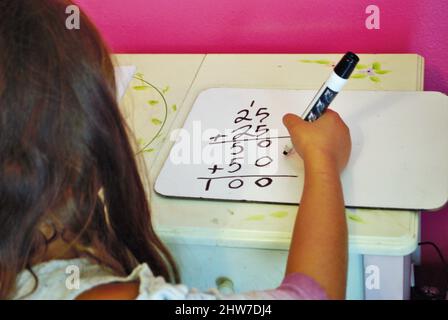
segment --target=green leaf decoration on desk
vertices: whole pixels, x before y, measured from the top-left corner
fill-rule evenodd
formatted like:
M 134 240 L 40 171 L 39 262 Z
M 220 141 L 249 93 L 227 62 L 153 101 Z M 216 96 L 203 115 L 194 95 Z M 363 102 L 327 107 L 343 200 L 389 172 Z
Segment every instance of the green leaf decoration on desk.
M 170 90 L 170 87 L 168 86 L 166 86 L 162 89 L 162 93 L 165 94 Z
M 348 216 L 349 220 L 360 223 L 365 223 L 365 222 L 362 218 L 357 215 L 353 214 L 348 214 Z
M 149 100 L 148 103 L 150 106 L 154 106 L 160 103 L 159 102 L 158 100 Z
M 381 64 L 378 62 L 374 62 L 372 65 L 372 69 L 375 70 L 381 70 Z
M 306 63 L 312 63 L 316 64 L 325 65 L 329 67 L 334 68 L 336 62 L 324 59 L 311 60 L 307 59 L 301 59 L 303 60 L 299 60 L 299 62 Z
M 151 118 L 149 123 L 155 126 L 159 127 L 157 133 L 147 142 L 142 139 L 138 139 L 139 150 L 136 154 L 143 153 L 150 153 L 155 151 L 154 147 L 150 147 L 157 139 L 162 138 L 162 131 L 165 127 L 167 122 L 169 111 L 166 95 L 171 88 L 167 85 L 161 89 L 149 82 L 145 80 L 143 73 L 139 72 L 135 74 L 134 79 L 138 81 L 138 84 L 133 86 L 132 88 L 137 91 L 154 90 L 161 98 L 147 100 L 148 105 L 153 106 L 163 105 L 163 110 L 164 112 L 163 119 L 155 118 Z M 177 108 L 176 105 L 171 106 L 174 112 Z
M 277 212 L 273 212 L 269 215 L 272 217 L 277 218 L 283 218 L 287 216 L 288 214 L 288 212 L 286 211 L 275 211 Z
M 134 86 L 133 89 L 139 91 L 147 90 L 151 88 L 150 86 L 140 85 L 142 86 Z
M 392 72 L 389 70 L 375 70 L 375 73 L 378 74 L 386 74 Z
M 315 63 L 327 65 L 331 64 L 331 61 L 327 60 L 316 60 Z
M 358 73 L 360 74 L 353 74 L 351 77 L 351 78 L 358 79 L 366 78 L 368 76 L 365 74 Z
M 284 218 L 288 216 L 288 212 L 286 211 L 276 211 L 269 214 L 270 215 L 264 214 L 259 214 L 251 215 L 244 220 L 249 221 L 260 221 L 265 219 L 266 218 L 274 218 L 279 219 Z
M 362 64 L 360 64 L 358 63 L 355 68 L 356 69 L 364 69 L 368 68 L 368 65 Z
M 156 118 L 152 118 L 154 119 L 151 119 L 151 122 L 155 125 L 161 125 L 163 122 L 160 120 Z
M 364 79 L 366 78 L 375 83 L 377 83 L 381 82 L 381 78 L 380 75 L 384 75 L 389 73 L 392 71 L 390 70 L 382 70 L 381 67 L 381 63 L 379 62 L 373 62 L 371 65 L 359 64 L 356 67 L 356 73 L 352 74 L 351 77 L 353 79 Z
M 251 221 L 258 221 L 263 220 L 265 219 L 265 215 L 261 214 L 257 214 L 259 215 L 252 215 L 246 218 L 246 220 Z
M 372 65 L 358 63 L 356 67 L 356 71 L 351 76 L 352 79 L 368 79 L 373 82 L 378 83 L 382 81 L 380 76 L 393 72 L 390 70 L 383 70 L 381 63 L 376 61 L 371 64 Z M 323 59 L 311 60 L 307 59 L 303 59 L 298 62 L 307 63 L 313 63 L 327 66 L 333 68 L 337 62 Z

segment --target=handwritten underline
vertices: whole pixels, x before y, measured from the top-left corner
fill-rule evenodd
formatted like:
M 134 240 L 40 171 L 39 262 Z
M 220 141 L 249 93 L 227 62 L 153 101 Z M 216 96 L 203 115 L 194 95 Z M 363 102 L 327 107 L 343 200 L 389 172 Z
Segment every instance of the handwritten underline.
M 260 137 L 255 138 L 251 138 L 232 140 L 227 140 L 215 142 L 209 142 L 209 144 L 219 144 L 230 143 L 241 142 L 259 140 L 264 141 L 274 139 L 283 139 L 290 138 L 290 136 L 280 136 L 276 137 L 264 137 L 260 138 Z
M 283 177 L 288 178 L 298 178 L 298 176 L 296 175 L 233 175 L 231 176 L 227 176 L 207 177 L 197 177 L 197 179 L 207 180 L 212 179 L 221 179 L 240 178 L 258 177 L 271 178 L 279 178 Z

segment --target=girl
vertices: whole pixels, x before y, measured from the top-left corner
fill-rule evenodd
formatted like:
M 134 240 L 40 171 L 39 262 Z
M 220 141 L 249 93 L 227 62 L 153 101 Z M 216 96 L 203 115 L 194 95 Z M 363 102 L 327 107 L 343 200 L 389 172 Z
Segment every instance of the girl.
M 291 135 L 295 148 L 305 163 L 305 186 L 294 231 L 284 280 L 277 289 L 222 297 L 216 290 L 205 293 L 197 293 L 180 284 L 179 274 L 173 258 L 154 232 L 147 199 L 125 125 L 116 103 L 114 71 L 109 53 L 97 31 L 86 16 L 82 13 L 80 30 L 65 29 L 66 7 L 72 3 L 68 0 L 1 0 L 0 5 L 0 299 L 169 299 L 262 298 L 297 299 L 344 298 L 347 266 L 347 232 L 340 175 L 348 160 L 351 149 L 349 131 L 337 114 L 329 111 L 315 123 L 307 123 L 294 115 L 286 115 L 283 120 Z M 79 287 L 69 285 L 66 271 L 75 266 L 80 272 Z

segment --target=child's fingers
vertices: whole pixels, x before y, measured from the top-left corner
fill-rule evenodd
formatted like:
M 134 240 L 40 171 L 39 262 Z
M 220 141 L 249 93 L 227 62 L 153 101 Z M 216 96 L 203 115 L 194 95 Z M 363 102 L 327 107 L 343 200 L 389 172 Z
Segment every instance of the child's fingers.
M 334 121 L 343 122 L 343 121 L 338 112 L 334 111 L 330 109 L 327 109 L 320 118 L 315 121 L 317 121 L 321 120 L 326 121 L 330 121 L 330 120 Z
M 316 121 L 322 121 L 326 122 L 330 121 L 331 122 L 336 123 L 340 126 L 341 124 L 342 126 L 345 130 L 349 131 L 349 129 L 346 124 L 337 112 L 330 109 L 325 110 L 327 111 Z
M 338 113 L 330 109 L 327 109 L 316 121 L 316 122 L 320 120 L 321 122 L 323 121 L 327 121 L 331 119 L 335 119 L 340 118 Z
M 305 121 L 298 116 L 294 114 L 286 114 L 283 118 L 283 124 L 287 127 L 288 131 L 290 131 L 294 129 L 298 129 L 306 125 L 306 121 Z

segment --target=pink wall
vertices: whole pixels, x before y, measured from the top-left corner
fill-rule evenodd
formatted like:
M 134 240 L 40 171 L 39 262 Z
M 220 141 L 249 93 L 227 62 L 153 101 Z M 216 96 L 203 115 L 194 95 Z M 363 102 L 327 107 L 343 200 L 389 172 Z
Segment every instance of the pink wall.
M 358 53 L 419 53 L 426 58 L 425 89 L 448 93 L 448 63 L 447 59 L 448 45 L 448 1 L 444 0 L 368 0 L 183 0 L 76 0 L 94 20 L 110 45 L 115 52 L 174 53 L 228 53 L 232 52 L 249 53 L 330 53 L 351 50 Z M 448 258 L 448 208 L 436 214 L 423 214 L 422 239 L 437 241 L 444 249 Z M 381 10 L 381 30 L 367 30 L 364 25 L 366 16 L 365 9 L 370 4 L 376 4 Z M 424 253 L 424 258 L 432 261 L 435 257 L 427 249 Z

